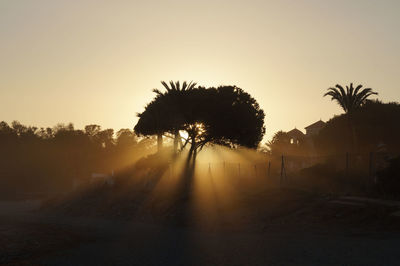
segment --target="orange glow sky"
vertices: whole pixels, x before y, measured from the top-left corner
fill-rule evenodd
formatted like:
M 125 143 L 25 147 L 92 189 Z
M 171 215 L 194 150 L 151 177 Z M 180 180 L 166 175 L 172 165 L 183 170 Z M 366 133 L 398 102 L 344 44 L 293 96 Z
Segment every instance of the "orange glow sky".
M 59 122 L 73 122 L 78 129 L 89 123 L 97 123 L 106 128 L 132 128 L 136 122 L 135 112 L 142 112 L 144 106 L 153 96 L 151 89 L 161 87 L 160 80 L 193 80 L 204 86 L 237 85 L 254 96 L 266 113 L 267 138 L 280 129 L 289 130 L 296 126 L 301 129 L 319 119 L 326 120 L 341 112 L 338 106 L 322 96 L 326 88 L 336 84 L 361 83 L 379 92 L 379 98 L 385 101 L 399 101 L 400 53 L 400 1 L 339 0 L 335 1 L 222 1 L 214 0 L 192 1 L 43 1 L 3 0 L 0 4 L 0 120 L 18 120 L 23 123 L 41 126 L 52 126 Z

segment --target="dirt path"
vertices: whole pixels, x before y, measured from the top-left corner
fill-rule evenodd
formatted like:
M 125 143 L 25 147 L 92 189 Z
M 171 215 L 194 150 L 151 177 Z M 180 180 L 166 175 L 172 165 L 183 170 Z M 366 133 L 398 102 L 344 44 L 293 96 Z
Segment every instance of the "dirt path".
M 298 232 L 294 233 L 280 232 L 257 234 L 246 234 L 240 233 L 228 234 L 206 233 L 195 233 L 187 230 L 166 228 L 154 228 L 136 225 L 131 228 L 125 228 L 116 233 L 95 242 L 83 244 L 76 248 L 62 251 L 53 256 L 40 260 L 47 265 L 300 265 L 397 265 L 400 259 L 396 248 L 400 242 L 396 237 L 385 237 L 374 235 L 355 236 L 335 235 L 319 235 L 308 232 Z
M 276 223 L 262 230 L 229 232 L 225 231 L 202 232 L 187 228 L 168 226 L 159 226 L 135 222 L 53 216 L 40 214 L 35 209 L 38 203 L 29 202 L 25 203 L 0 203 L 0 264 L 9 265 L 398 265 L 400 261 L 398 250 L 400 239 L 400 233 L 376 231 L 361 232 L 356 230 L 333 231 L 328 227 L 315 230 L 309 227 L 296 227 L 295 222 L 280 225 Z M 290 218 L 296 219 L 296 215 Z

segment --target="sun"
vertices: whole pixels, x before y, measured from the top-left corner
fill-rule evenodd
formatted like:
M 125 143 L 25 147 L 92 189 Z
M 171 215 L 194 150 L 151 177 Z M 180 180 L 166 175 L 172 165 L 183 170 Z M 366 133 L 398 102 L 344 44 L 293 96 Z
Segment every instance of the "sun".
M 183 141 L 186 141 L 189 137 L 189 133 L 190 131 L 192 135 L 194 133 L 196 137 L 198 137 L 204 135 L 206 131 L 205 127 L 203 123 L 196 122 L 196 123 L 188 125 L 185 130 L 180 130 L 179 132 L 181 137 Z
M 189 136 L 188 132 L 184 130 L 180 130 L 179 133 L 183 141 L 186 141 L 187 140 Z

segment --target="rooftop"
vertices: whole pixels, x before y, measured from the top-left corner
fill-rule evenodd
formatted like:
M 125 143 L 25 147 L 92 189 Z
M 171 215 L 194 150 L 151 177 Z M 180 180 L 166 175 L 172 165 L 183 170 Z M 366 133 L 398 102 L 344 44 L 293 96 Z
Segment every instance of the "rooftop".
M 289 136 L 299 138 L 304 137 L 304 133 L 296 128 L 286 133 L 289 135 Z
M 326 123 L 321 120 L 320 120 L 304 128 L 306 129 L 319 128 L 324 127 Z

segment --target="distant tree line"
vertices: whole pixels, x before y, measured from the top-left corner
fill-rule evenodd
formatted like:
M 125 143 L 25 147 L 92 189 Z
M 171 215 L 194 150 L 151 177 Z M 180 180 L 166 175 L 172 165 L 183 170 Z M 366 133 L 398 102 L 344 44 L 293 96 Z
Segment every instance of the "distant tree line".
M 73 124 L 59 124 L 51 128 L 40 128 L 33 126 L 26 126 L 14 120 L 10 125 L 3 121 L 0 125 L 0 195 L 10 195 L 27 192 L 51 191 L 55 192 L 66 191 L 70 189 L 74 180 L 89 180 L 92 172 L 109 173 L 113 170 L 117 170 L 130 165 L 133 161 L 141 156 L 154 146 L 154 140 L 148 138 L 139 139 L 131 129 L 121 129 L 114 134 L 114 129 L 103 129 L 98 125 L 87 125 L 83 130 L 75 129 Z
M 328 121 L 323 129 L 317 135 L 302 139 L 298 143 L 294 144 L 290 143 L 290 137 L 287 133 L 279 130 L 267 144 L 268 149 L 271 154 L 279 156 L 283 154 L 292 155 L 324 155 L 343 154 L 347 152 L 356 154 L 374 152 L 400 152 L 400 104 L 396 102 L 392 102 L 384 103 L 378 100 L 369 100 L 368 97 L 378 94 L 370 88 L 363 88 L 362 84 L 355 87 L 351 84 L 345 88 L 340 85 L 330 88 L 323 96 L 330 96 L 332 100 L 337 102 L 343 109 L 344 113 L 333 117 Z
M 350 114 L 346 113 L 335 116 L 328 121 L 325 126 L 317 135 L 302 139 L 298 144 L 294 144 L 290 143 L 290 137 L 287 132 L 279 131 L 273 137 L 267 144 L 270 153 L 279 156 L 283 154 L 304 156 L 313 155 L 335 155 L 348 153 L 359 154 L 373 152 L 400 153 L 400 104 L 395 102 L 384 103 L 378 100 L 366 100 L 364 104 L 358 109 L 351 113 L 351 119 L 349 119 Z
M 340 85 L 330 88 L 323 96 L 329 96 L 343 109 L 344 113 L 331 118 L 317 134 L 308 135 L 293 142 L 291 140 L 296 132 L 290 132 L 278 131 L 267 144 L 267 150 L 277 160 L 283 155 L 289 161 L 301 167 L 305 161 L 305 168 L 299 171 L 298 178 L 313 181 L 309 183 L 313 188 L 325 189 L 328 191 L 348 189 L 381 197 L 381 196 L 399 199 L 400 179 L 400 104 L 396 102 L 383 102 L 377 99 L 373 100 L 367 98 L 378 94 L 371 89 L 351 84 L 344 87 Z
M 384 103 L 378 100 L 366 100 L 362 106 L 350 114 L 348 113 L 336 116 L 329 120 L 326 125 L 315 138 L 315 147 L 320 154 L 328 154 L 350 152 L 355 153 L 380 152 L 400 152 L 400 103 L 394 102 Z

